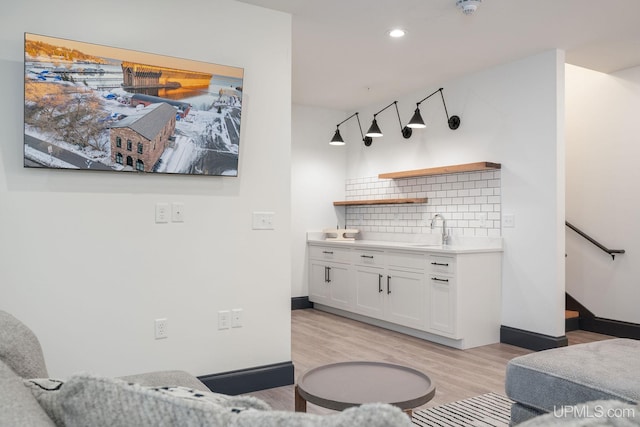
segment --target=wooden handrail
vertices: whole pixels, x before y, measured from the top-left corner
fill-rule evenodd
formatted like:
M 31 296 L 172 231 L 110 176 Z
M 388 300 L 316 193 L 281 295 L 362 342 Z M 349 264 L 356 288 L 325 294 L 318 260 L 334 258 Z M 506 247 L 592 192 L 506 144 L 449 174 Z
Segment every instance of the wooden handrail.
M 610 249 L 606 247 L 579 229 L 575 226 L 566 221 L 565 220 L 565 225 L 590 242 L 605 252 L 612 256 L 612 259 L 615 260 L 615 254 L 624 254 L 626 250 L 622 249 Z

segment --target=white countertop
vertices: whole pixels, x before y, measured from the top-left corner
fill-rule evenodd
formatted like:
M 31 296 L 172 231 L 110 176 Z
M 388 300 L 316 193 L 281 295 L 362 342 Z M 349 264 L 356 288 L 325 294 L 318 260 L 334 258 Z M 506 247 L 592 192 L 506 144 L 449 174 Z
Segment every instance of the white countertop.
M 324 245 L 337 245 L 360 249 L 393 249 L 407 251 L 447 253 L 451 254 L 493 252 L 502 252 L 502 238 L 464 238 L 455 236 L 451 237 L 451 244 L 442 245 L 437 243 L 440 239 L 439 235 L 418 236 L 423 237 L 422 241 L 415 239 L 411 242 L 407 241 L 380 240 L 376 239 L 377 235 L 371 236 L 363 236 L 364 238 L 352 240 L 338 240 L 332 239 L 326 240 L 324 232 L 307 232 L 307 241 L 309 244 Z

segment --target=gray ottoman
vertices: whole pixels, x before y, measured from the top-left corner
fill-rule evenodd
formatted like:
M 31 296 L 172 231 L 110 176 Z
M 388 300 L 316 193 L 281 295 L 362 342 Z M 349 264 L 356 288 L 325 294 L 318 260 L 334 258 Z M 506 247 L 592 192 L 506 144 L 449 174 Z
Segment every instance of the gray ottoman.
M 615 400 L 636 404 L 640 402 L 640 341 L 629 339 L 611 339 L 548 350 L 530 354 L 512 359 L 507 366 L 505 390 L 508 397 L 514 401 L 511 412 L 511 423 L 514 425 L 541 414 L 551 412 L 560 407 L 598 400 Z

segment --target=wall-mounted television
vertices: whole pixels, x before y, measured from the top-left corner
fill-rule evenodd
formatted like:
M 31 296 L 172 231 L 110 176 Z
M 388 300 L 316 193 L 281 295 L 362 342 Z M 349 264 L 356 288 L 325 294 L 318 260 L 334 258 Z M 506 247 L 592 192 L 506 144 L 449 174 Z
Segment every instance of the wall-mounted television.
M 35 168 L 223 176 L 237 176 L 239 155 L 244 70 L 240 68 L 33 34 L 25 32 L 24 51 L 24 167 Z

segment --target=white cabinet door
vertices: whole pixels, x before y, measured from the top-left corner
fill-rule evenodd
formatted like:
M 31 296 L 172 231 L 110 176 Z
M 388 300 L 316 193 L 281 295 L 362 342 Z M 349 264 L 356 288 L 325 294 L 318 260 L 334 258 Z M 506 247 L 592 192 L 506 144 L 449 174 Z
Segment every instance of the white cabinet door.
M 313 302 L 326 305 L 337 308 L 347 309 L 351 308 L 349 286 L 349 276 L 350 266 L 347 264 L 333 263 L 320 260 L 310 260 L 309 300 Z
M 329 288 L 327 280 L 328 274 L 328 267 L 327 262 L 311 260 L 309 264 L 309 300 L 316 303 L 325 304 L 329 304 Z
M 386 319 L 391 322 L 418 329 L 425 329 L 426 310 L 425 303 L 425 278 L 424 273 L 388 268 L 385 280 L 386 308 Z
M 327 272 L 329 293 L 329 300 L 328 305 L 336 308 L 349 309 L 352 307 L 349 288 L 350 266 L 343 264 L 329 264 Z
M 428 328 L 431 332 L 456 338 L 455 308 L 455 284 L 453 278 L 441 275 L 432 275 L 429 279 L 429 302 L 430 300 Z
M 382 268 L 355 266 L 354 271 L 355 271 L 354 280 L 356 289 L 355 298 L 355 310 L 359 313 L 368 316 L 380 319 L 384 319 L 384 303 L 386 295 L 384 285 L 386 277 Z

